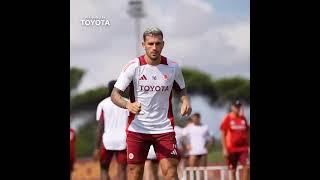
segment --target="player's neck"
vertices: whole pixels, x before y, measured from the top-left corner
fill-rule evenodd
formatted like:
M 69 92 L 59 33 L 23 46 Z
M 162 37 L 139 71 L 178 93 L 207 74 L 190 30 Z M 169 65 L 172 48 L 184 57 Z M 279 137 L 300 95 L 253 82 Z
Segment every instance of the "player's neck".
M 231 113 L 236 117 L 240 117 L 239 112 L 238 114 L 234 112 Z
M 161 60 L 161 56 L 159 56 L 157 60 L 151 60 L 145 53 L 144 58 L 147 64 L 155 66 L 160 64 Z

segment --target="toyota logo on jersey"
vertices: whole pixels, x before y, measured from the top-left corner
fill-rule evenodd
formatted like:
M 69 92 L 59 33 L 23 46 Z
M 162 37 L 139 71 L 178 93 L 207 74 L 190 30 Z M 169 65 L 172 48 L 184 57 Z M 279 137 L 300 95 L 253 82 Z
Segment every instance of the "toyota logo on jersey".
M 145 85 L 147 86 L 142 85 L 138 86 L 140 87 L 140 91 L 160 91 L 164 92 L 162 91 L 167 91 L 169 90 L 169 86 L 151 86 Z

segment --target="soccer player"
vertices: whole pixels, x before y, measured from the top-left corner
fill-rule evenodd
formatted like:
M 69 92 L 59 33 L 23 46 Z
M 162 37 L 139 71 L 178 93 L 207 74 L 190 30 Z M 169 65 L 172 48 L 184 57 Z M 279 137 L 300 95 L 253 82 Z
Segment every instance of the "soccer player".
M 171 102 L 172 90 L 176 92 L 182 102 L 180 113 L 183 116 L 191 114 L 191 106 L 186 92 L 184 79 L 180 68 L 177 63 L 161 55 L 161 52 L 164 46 L 163 35 L 162 31 L 157 28 L 147 28 L 143 34 L 143 40 L 142 45 L 145 50 L 145 54 L 131 60 L 123 69 L 116 83 L 111 96 L 113 102 L 117 105 L 130 111 L 127 129 L 128 176 L 129 180 L 141 179 L 143 174 L 144 165 L 150 145 L 153 145 L 165 180 L 177 179 L 177 168 L 179 155 L 177 151 L 172 106 Z M 129 102 L 125 101 L 121 94 L 128 86 L 130 89 L 129 94 L 130 98 Z
M 97 108 L 96 117 L 97 122 L 98 120 L 98 125 L 96 141 L 96 147 L 94 153 L 94 159 L 98 160 L 100 154 L 101 178 L 102 180 L 106 180 L 110 179 L 108 174 L 109 168 L 113 155 L 115 155 L 119 166 L 117 174 L 120 180 L 125 180 L 126 178 L 127 159 L 126 146 L 126 133 L 125 131 L 127 123 L 129 113 L 127 109 L 120 108 L 114 104 L 111 100 L 110 95 L 116 81 L 110 81 L 108 85 L 109 91 L 106 98 L 100 102 Z
M 189 146 L 190 146 L 188 154 L 189 156 L 189 161 L 188 165 L 191 167 L 207 166 L 207 155 L 211 139 L 209 133 L 208 126 L 206 125 L 201 124 L 201 117 L 199 113 L 196 113 L 192 115 L 192 121 L 194 122 L 184 129 L 183 134 L 185 136 L 189 139 Z
M 248 180 L 249 169 L 248 162 L 248 156 L 250 129 L 246 119 L 243 115 L 240 115 L 240 110 L 242 106 L 239 100 L 236 101 L 231 104 L 231 112 L 227 114 L 224 118 L 220 127 L 221 133 L 221 140 L 223 149 L 223 153 L 226 159 L 227 164 L 231 173 L 231 180 L 235 180 L 235 177 L 237 165 L 239 162 L 243 167 L 242 180 Z
M 75 149 L 76 135 L 74 129 L 70 128 L 70 178 L 73 170 L 73 166 L 75 161 Z

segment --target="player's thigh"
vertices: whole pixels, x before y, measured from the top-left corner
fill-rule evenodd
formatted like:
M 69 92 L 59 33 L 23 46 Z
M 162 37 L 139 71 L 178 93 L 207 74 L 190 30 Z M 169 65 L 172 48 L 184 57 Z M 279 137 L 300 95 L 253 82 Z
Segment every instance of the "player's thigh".
M 165 158 L 177 159 L 178 160 L 180 156 L 177 148 L 175 134 L 174 132 L 168 132 L 170 133 L 165 133 L 153 136 L 153 142 L 155 152 L 158 160 L 160 161 Z
M 189 165 L 190 167 L 194 167 L 199 165 L 199 159 L 197 155 L 190 155 L 188 160 L 189 160 L 188 166 Z
M 128 131 L 126 140 L 127 144 L 127 161 L 128 165 L 131 164 L 144 164 L 144 163 L 147 158 L 147 157 L 151 143 L 151 142 L 145 140 L 142 134 L 139 133 L 129 132 Z
M 124 150 L 117 151 L 116 157 L 117 161 L 121 167 L 125 167 L 127 164 L 127 153 L 126 149 Z
M 108 170 L 113 156 L 114 155 L 114 151 L 110 150 L 107 150 L 103 147 L 101 147 L 100 152 L 100 165 L 102 169 L 107 170 Z
M 153 159 L 152 161 L 151 159 L 151 166 L 153 170 L 153 172 L 157 174 L 158 172 L 159 165 L 159 161 L 157 159 Z
M 144 166 L 144 171 L 146 172 L 150 172 L 152 168 L 152 164 L 151 160 L 146 160 Z
M 191 156 L 187 155 L 186 156 L 185 155 L 183 159 L 182 159 L 186 168 L 187 167 L 189 166 L 189 161 L 190 157 Z
M 248 166 L 249 164 L 249 157 L 248 152 L 243 152 L 239 153 L 239 161 L 238 159 L 239 163 L 240 164 L 243 166 Z
M 205 155 L 201 155 L 199 162 L 199 166 L 207 166 L 207 154 L 203 154 Z
M 240 155 L 239 157 L 239 153 L 229 153 L 229 154 L 226 159 L 227 164 L 229 169 L 231 170 L 235 170 L 237 166 L 239 159 Z

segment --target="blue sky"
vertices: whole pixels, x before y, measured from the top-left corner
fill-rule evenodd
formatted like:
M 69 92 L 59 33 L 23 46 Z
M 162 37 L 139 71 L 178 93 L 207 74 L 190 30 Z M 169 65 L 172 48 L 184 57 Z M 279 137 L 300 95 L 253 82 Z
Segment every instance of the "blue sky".
M 245 18 L 250 16 L 250 1 L 248 0 L 207 0 L 216 10 L 219 15 L 233 17 Z

